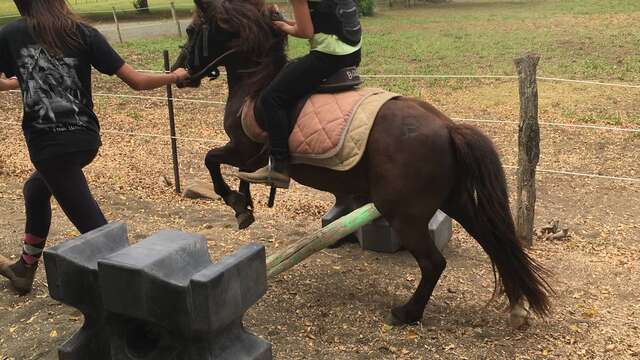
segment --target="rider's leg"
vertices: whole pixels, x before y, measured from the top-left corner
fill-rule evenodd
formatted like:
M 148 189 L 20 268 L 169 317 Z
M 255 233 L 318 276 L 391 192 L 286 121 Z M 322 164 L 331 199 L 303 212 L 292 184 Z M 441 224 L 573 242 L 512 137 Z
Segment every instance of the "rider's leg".
M 321 83 L 325 79 L 345 66 L 353 66 L 353 60 L 346 61 L 347 58 L 355 58 L 356 55 L 338 56 L 312 51 L 307 55 L 295 60 L 288 64 L 264 91 L 259 100 L 259 108 L 267 119 L 266 125 L 270 140 L 271 152 L 270 165 L 253 173 L 240 172 L 239 177 L 244 180 L 255 183 L 266 183 L 280 187 L 287 188 L 289 183 L 288 171 L 289 151 L 288 143 L 290 127 L 289 112 L 298 101 L 312 93 Z

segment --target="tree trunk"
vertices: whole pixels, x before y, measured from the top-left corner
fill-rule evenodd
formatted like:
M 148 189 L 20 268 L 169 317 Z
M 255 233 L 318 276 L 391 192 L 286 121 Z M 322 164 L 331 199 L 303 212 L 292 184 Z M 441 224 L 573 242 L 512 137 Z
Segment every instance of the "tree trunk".
M 134 0 L 134 6 L 138 11 L 140 13 L 148 13 L 150 12 L 148 2 L 148 0 Z

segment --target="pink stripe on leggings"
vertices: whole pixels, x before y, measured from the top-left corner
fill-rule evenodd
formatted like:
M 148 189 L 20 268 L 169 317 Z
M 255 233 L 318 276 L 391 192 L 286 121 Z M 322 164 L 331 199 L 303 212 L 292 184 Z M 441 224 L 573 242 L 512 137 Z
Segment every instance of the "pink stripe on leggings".
M 40 238 L 31 234 L 25 234 L 24 242 L 27 244 L 32 245 L 38 245 L 47 239 Z

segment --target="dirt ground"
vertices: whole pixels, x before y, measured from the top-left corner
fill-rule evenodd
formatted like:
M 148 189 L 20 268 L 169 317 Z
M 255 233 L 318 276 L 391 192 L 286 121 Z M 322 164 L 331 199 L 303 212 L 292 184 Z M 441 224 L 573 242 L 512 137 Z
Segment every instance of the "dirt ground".
M 266 296 L 248 313 L 245 323 L 249 329 L 273 343 L 276 359 L 413 359 L 432 358 L 455 359 L 571 359 L 575 358 L 616 359 L 640 357 L 638 317 L 640 313 L 638 282 L 640 251 L 634 235 L 638 235 L 638 203 L 619 198 L 617 216 L 602 202 L 587 209 L 578 200 L 588 195 L 570 185 L 553 185 L 542 179 L 540 196 L 545 199 L 560 191 L 573 194 L 573 200 L 542 202 L 539 212 L 548 218 L 559 217 L 576 208 L 584 209 L 580 216 L 564 222 L 574 232 L 571 240 L 560 242 L 540 242 L 531 253 L 555 273 L 552 283 L 558 294 L 553 298 L 554 314 L 547 320 L 534 320 L 529 329 L 515 332 L 506 326 L 504 313 L 498 303 L 486 306 L 492 290 L 491 270 L 486 257 L 471 239 L 457 229 L 446 255 L 449 264 L 420 325 L 392 329 L 383 324 L 383 318 L 391 306 L 407 299 L 416 285 L 418 274 L 414 261 L 405 253 L 390 255 L 362 251 L 353 245 L 334 250 L 326 250 L 272 282 Z M 262 243 L 272 250 L 313 230 L 319 223 L 312 217 L 298 219 L 276 218 L 272 211 L 259 206 L 259 223 L 247 232 L 235 232 L 233 218 L 219 201 L 187 201 L 177 198 L 165 203 L 140 199 L 116 192 L 96 190 L 99 200 L 111 218 L 123 219 L 128 223 L 132 239 L 138 240 L 162 228 L 170 227 L 208 234 L 212 256 L 218 258 L 249 242 Z M 58 304 L 48 297 L 44 274 L 40 271 L 35 291 L 26 297 L 17 297 L 3 281 L 0 285 L 0 359 L 55 359 L 55 348 L 81 325 L 81 316 L 74 310 Z M 7 254 L 16 253 L 23 220 L 19 180 L 3 175 L 0 191 L 2 198 L 0 252 Z M 57 208 L 52 243 L 73 235 L 74 231 Z M 312 200 L 330 205 L 327 196 L 314 193 Z M 594 229 L 588 224 L 601 220 L 602 228 Z
M 353 246 L 323 251 L 271 282 L 266 296 L 246 315 L 246 328 L 273 343 L 276 359 L 640 359 L 640 271 L 640 216 L 640 185 L 628 182 L 539 174 L 537 227 L 556 219 L 570 229 L 571 238 L 561 241 L 538 241 L 530 254 L 554 272 L 550 281 L 555 290 L 552 317 L 534 320 L 528 329 L 516 332 L 507 327 L 503 304 L 487 304 L 493 289 L 491 267 L 479 246 L 457 227 L 446 255 L 449 265 L 419 325 L 391 329 L 382 322 L 392 305 L 406 301 L 418 282 L 418 267 L 406 252 L 390 255 L 363 251 Z M 108 218 L 126 220 L 133 242 L 165 227 L 206 234 L 214 260 L 252 241 L 266 245 L 268 253 L 318 228 L 321 215 L 332 205 L 332 197 L 294 184 L 292 190 L 282 193 L 275 209 L 266 208 L 266 189 L 256 188 L 258 223 L 245 232 L 236 231 L 233 216 L 220 200 L 184 200 L 158 179 L 171 174 L 169 146 L 166 140 L 147 136 L 129 136 L 124 133 L 166 134 L 166 109 L 158 102 L 98 97 L 96 107 L 102 123 L 105 135 L 100 157 L 86 170 L 90 183 Z M 18 297 L 0 280 L 0 359 L 55 359 L 55 349 L 83 323 L 77 312 L 50 299 L 42 270 L 32 295 Z M 542 168 L 578 170 L 584 172 L 633 177 L 640 177 L 640 137 L 628 133 L 546 127 L 542 127 Z M 19 126 L 3 124 L 0 142 L 0 253 L 18 255 L 24 223 L 21 185 L 31 170 Z M 616 108 L 620 127 L 629 125 L 626 119 L 637 119 L 637 92 L 553 84 L 541 84 L 541 119 L 557 122 L 585 122 L 574 114 L 596 114 L 592 117 L 605 126 L 607 120 L 599 115 L 602 109 Z M 472 84 L 425 85 L 420 95 L 453 116 L 512 120 L 517 118 L 517 87 L 509 82 L 478 81 Z M 225 139 L 220 129 L 221 107 L 179 102 L 177 110 L 180 137 L 214 139 L 210 142 L 180 140 L 181 170 L 187 179 L 206 179 L 202 159 L 208 148 Z M 515 165 L 516 126 L 500 124 L 478 124 L 496 142 L 505 164 Z M 77 234 L 56 206 L 50 245 L 73 237 Z M 221 100 L 225 89 L 218 81 L 196 91 L 180 92 L 178 96 Z M 19 121 L 19 98 L 15 95 L 1 95 L 2 121 Z M 105 79 L 101 79 L 100 92 L 127 93 Z M 513 172 L 508 170 L 509 181 L 513 181 Z

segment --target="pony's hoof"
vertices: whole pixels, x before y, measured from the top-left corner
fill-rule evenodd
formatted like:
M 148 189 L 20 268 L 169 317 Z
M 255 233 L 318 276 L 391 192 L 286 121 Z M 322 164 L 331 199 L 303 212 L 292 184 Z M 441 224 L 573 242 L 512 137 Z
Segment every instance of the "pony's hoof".
M 250 226 L 255 222 L 255 219 L 253 213 L 249 211 L 247 211 L 236 216 L 237 221 L 239 229 L 239 230 L 243 230 L 248 228 Z
M 385 317 L 385 324 L 391 326 L 399 326 L 406 325 L 400 319 L 396 318 L 394 314 L 392 312 Z
M 511 327 L 516 330 L 525 328 L 528 324 L 528 313 L 521 305 L 517 305 L 513 307 L 510 313 L 508 321 Z
M 387 325 L 394 326 L 398 326 L 409 325 L 417 323 L 420 321 L 420 317 L 408 316 L 406 310 L 402 307 L 398 307 L 393 309 L 392 309 L 391 313 L 386 317 L 385 322 Z

